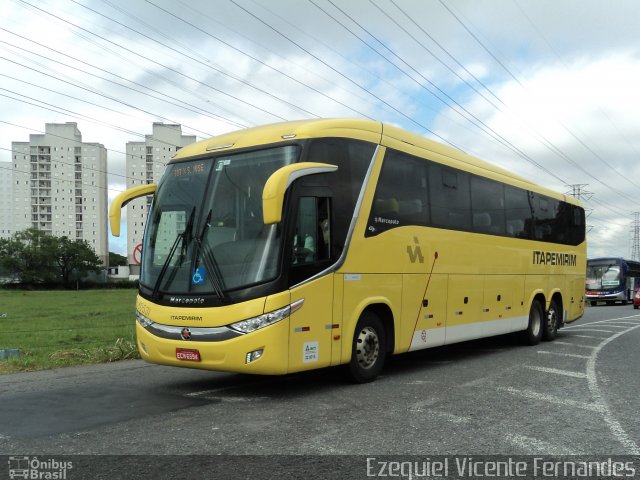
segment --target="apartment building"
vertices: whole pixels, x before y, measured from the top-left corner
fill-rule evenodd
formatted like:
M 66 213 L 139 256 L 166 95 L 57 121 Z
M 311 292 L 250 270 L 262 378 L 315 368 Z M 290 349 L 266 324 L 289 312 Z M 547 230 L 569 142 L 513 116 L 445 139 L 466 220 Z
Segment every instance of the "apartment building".
M 12 163 L 2 161 L 4 162 L 0 162 L 0 238 L 8 238 L 12 235 L 13 231 L 12 225 L 13 221 L 12 217 L 13 213 L 12 207 L 13 203 L 12 183 L 13 177 L 12 173 L 13 167 Z
M 85 240 L 94 250 L 104 264 L 108 264 L 107 205 L 107 150 L 101 143 L 83 143 L 81 134 L 75 122 L 61 123 L 46 123 L 44 134 L 30 134 L 28 142 L 12 142 L 13 174 L 12 182 L 13 232 L 33 227 L 53 235 Z
M 145 142 L 126 142 L 126 166 L 127 188 L 147 183 L 157 183 L 160 179 L 168 162 L 180 148 L 196 141 L 196 137 L 192 135 L 182 135 L 181 125 L 175 124 L 153 123 L 151 135 L 145 135 Z M 141 244 L 147 217 L 152 197 L 138 198 L 127 205 L 127 255 L 131 275 L 139 275 Z

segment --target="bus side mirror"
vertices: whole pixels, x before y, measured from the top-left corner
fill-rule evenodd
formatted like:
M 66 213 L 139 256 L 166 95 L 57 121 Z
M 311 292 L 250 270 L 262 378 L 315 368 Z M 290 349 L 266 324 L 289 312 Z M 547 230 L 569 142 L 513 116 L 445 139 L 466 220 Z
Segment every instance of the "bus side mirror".
M 120 229 L 121 209 L 128 203 L 136 198 L 143 196 L 151 195 L 155 193 L 157 186 L 156 184 L 146 184 L 137 186 L 120 193 L 115 197 L 111 204 L 109 214 L 109 219 L 112 236 L 119 237 L 120 233 Z
M 263 190 L 262 200 L 263 206 L 263 221 L 265 225 L 275 224 L 280 222 L 282 218 L 282 212 L 284 197 L 286 191 L 293 181 L 303 176 L 320 173 L 329 173 L 337 170 L 339 166 L 322 163 L 310 162 L 302 162 L 285 166 L 274 172 L 268 179 Z

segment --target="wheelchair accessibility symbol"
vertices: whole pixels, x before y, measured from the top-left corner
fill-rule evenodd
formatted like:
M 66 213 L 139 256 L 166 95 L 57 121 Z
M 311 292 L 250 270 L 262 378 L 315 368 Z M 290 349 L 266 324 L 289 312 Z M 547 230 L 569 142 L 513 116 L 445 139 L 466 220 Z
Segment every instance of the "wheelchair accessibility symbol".
M 194 270 L 192 276 L 192 284 L 194 285 L 198 285 L 204 283 L 205 279 L 205 268 L 203 267 L 199 267 Z

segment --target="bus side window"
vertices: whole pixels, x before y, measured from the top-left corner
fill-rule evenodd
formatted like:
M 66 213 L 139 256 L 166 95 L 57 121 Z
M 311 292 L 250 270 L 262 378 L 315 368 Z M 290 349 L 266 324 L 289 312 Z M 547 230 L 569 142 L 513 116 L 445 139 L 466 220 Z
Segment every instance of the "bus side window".
M 331 253 L 331 237 L 330 202 L 328 198 L 318 197 L 302 197 L 299 199 L 298 214 L 296 221 L 296 230 L 293 243 L 293 265 L 299 265 L 312 264 L 316 262 L 330 259 Z

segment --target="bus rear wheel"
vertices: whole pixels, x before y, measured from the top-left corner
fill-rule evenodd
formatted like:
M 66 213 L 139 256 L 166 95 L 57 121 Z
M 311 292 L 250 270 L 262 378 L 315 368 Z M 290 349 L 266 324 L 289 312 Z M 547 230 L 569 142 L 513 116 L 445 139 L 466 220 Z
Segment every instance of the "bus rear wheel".
M 351 361 L 348 365 L 348 375 L 350 379 L 357 383 L 364 383 L 369 382 L 375 379 L 383 368 L 386 356 L 386 341 L 385 332 L 381 319 L 374 313 L 369 311 L 365 311 L 359 320 L 355 330 L 352 345 Z
M 542 337 L 543 324 L 544 320 L 544 308 L 538 300 L 534 300 L 531 305 L 529 316 L 528 327 L 523 333 L 523 339 L 525 343 L 532 346 L 539 344 Z
M 556 338 L 558 329 L 562 321 L 562 314 L 557 304 L 556 300 L 551 300 L 550 305 L 545 317 L 544 322 L 542 334 L 542 338 L 546 341 L 550 341 Z

